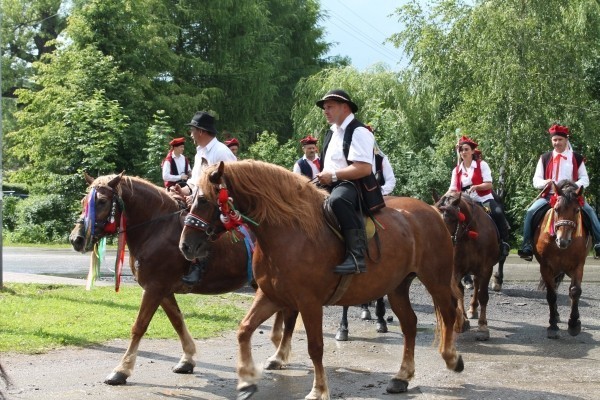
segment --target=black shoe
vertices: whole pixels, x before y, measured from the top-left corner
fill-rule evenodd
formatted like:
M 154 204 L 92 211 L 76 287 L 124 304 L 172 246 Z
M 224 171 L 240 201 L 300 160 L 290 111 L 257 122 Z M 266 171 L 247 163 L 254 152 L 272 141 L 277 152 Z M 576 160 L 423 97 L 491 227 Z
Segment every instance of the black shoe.
M 200 262 L 195 261 L 190 267 L 190 272 L 186 275 L 182 277 L 182 281 L 187 285 L 192 286 L 198 283 L 201 279 L 205 271 L 206 265 L 206 261 Z
M 594 251 L 595 253 L 594 258 L 596 259 L 600 258 L 600 243 L 596 243 L 594 246 Z
M 364 254 L 366 250 L 366 235 L 364 229 L 351 229 L 342 231 L 346 244 L 347 255 L 345 260 L 339 265 L 335 267 L 334 272 L 338 274 L 354 274 L 366 272 L 365 258 Z
M 533 251 L 532 247 L 530 243 L 525 243 L 522 247 L 518 252 L 519 257 L 527 261 L 532 261 L 533 257 Z

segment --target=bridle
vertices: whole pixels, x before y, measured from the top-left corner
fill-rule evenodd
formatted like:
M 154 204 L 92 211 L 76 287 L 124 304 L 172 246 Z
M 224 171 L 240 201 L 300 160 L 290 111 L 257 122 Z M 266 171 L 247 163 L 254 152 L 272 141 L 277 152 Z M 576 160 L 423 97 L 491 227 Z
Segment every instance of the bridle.
M 459 205 L 454 205 L 450 204 L 438 207 L 442 214 L 442 217 L 446 212 L 451 213 L 456 216 L 456 227 L 453 234 L 451 236 L 453 246 L 456 246 L 459 240 L 469 232 L 473 221 L 472 217 L 468 222 L 464 215 L 461 211 Z
M 210 242 L 216 241 L 226 230 L 219 231 L 215 226 L 201 217 L 197 215 L 190 211 L 184 220 L 184 226 L 202 232 L 206 236 L 206 240 Z M 208 202 L 205 197 L 196 193 L 193 198 L 192 205 L 194 205 L 198 202 Z

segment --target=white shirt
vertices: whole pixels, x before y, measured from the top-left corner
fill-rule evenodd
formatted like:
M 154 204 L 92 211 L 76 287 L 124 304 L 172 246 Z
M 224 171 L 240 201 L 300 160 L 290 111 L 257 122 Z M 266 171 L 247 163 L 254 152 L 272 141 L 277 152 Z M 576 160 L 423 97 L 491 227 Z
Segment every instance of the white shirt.
M 178 174 L 173 176 L 171 173 L 171 163 L 166 160 L 163 162 L 162 169 L 162 177 L 164 181 L 176 182 L 181 180 L 181 175 L 185 174 L 189 175 L 189 167 L 186 172 L 185 163 L 185 158 L 183 154 L 176 156 L 171 152 L 169 153 L 175 162 L 177 168 Z
M 305 155 L 301 158 L 307 160 L 309 165 L 310 165 L 313 173 L 313 177 L 315 177 L 320 172 L 316 165 L 315 166 L 314 160 L 308 160 Z M 293 172 L 298 174 L 302 174 L 298 161 L 294 163 Z M 319 160 L 319 159 L 318 155 L 317 157 L 316 155 L 315 160 Z
M 383 195 L 388 195 L 395 189 L 396 179 L 394 173 L 388 158 L 380 149 L 378 152 L 383 158 L 382 163 L 382 170 L 383 178 L 385 182 L 383 186 L 381 186 L 381 190 Z M 376 171 L 376 164 L 374 161 L 372 165 L 372 170 L 375 175 Z
M 333 133 L 326 152 L 324 156 L 324 170 L 332 172 L 339 170 L 348 166 L 346 159 L 343 152 L 343 142 L 345 130 L 348 125 L 354 118 L 354 114 L 351 113 L 340 126 L 333 124 L 330 128 Z M 354 162 L 364 162 L 374 165 L 374 136 L 366 127 L 357 127 L 354 131 L 348 154 L 348 160 Z
M 461 179 L 461 187 L 466 187 L 473 184 L 472 180 L 474 172 L 477 167 L 477 161 L 472 159 L 471 165 L 467 168 L 464 167 L 464 163 L 462 162 L 455 168 L 452 171 L 451 181 L 449 189 L 451 191 L 458 191 L 456 168 L 459 168 Z M 491 171 L 488 164 L 481 159 L 480 164 L 483 182 L 492 182 Z M 488 194 L 484 196 L 479 196 L 477 192 L 474 190 L 470 192 L 470 197 L 477 202 L 484 202 L 493 199 L 493 194 Z
M 558 173 L 558 179 L 556 179 L 556 169 L 558 166 L 556 162 L 553 166 L 552 179 L 557 184 L 560 180 L 567 179 L 572 180 L 573 176 L 573 153 L 570 149 L 566 149 L 563 153 L 559 153 L 566 159 L 560 158 L 560 165 Z M 545 187 L 544 181 L 546 180 L 544 168 L 541 157 L 539 158 L 533 178 L 533 187 L 540 190 Z M 589 184 L 589 178 L 583 160 L 578 169 L 578 179 L 575 183 L 580 187 L 583 186 L 585 189 Z M 553 149 L 550 163 L 559 154 Z
M 237 161 L 237 158 L 225 144 L 219 141 L 214 137 L 205 147 L 197 146 L 197 152 L 195 156 L 193 169 L 192 170 L 192 175 L 188 182 L 188 185 L 195 189 L 197 182 L 200 178 L 203 168 L 220 162 Z

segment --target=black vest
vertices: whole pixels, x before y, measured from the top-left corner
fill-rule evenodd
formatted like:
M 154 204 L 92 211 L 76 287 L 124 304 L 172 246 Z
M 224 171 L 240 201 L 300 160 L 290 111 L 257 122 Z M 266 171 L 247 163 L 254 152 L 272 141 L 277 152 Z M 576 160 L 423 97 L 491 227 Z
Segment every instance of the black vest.
M 314 178 L 313 173 L 312 167 L 309 165 L 309 161 L 304 158 L 300 158 L 297 162 L 300 168 L 301 174 L 308 177 L 308 178 L 312 180 Z

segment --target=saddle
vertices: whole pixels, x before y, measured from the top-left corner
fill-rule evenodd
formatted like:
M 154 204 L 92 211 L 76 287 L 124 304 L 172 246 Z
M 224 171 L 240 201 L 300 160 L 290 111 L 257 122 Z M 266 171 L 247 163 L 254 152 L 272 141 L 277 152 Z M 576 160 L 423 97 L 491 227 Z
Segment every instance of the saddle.
M 325 220 L 328 226 L 336 235 L 340 240 L 344 241 L 340 224 L 334 212 L 333 211 L 329 202 L 329 198 L 326 198 L 323 203 L 322 207 Z M 376 229 L 374 221 L 370 216 L 363 214 L 363 225 L 365 229 L 367 240 L 368 241 L 374 237 L 376 232 Z

